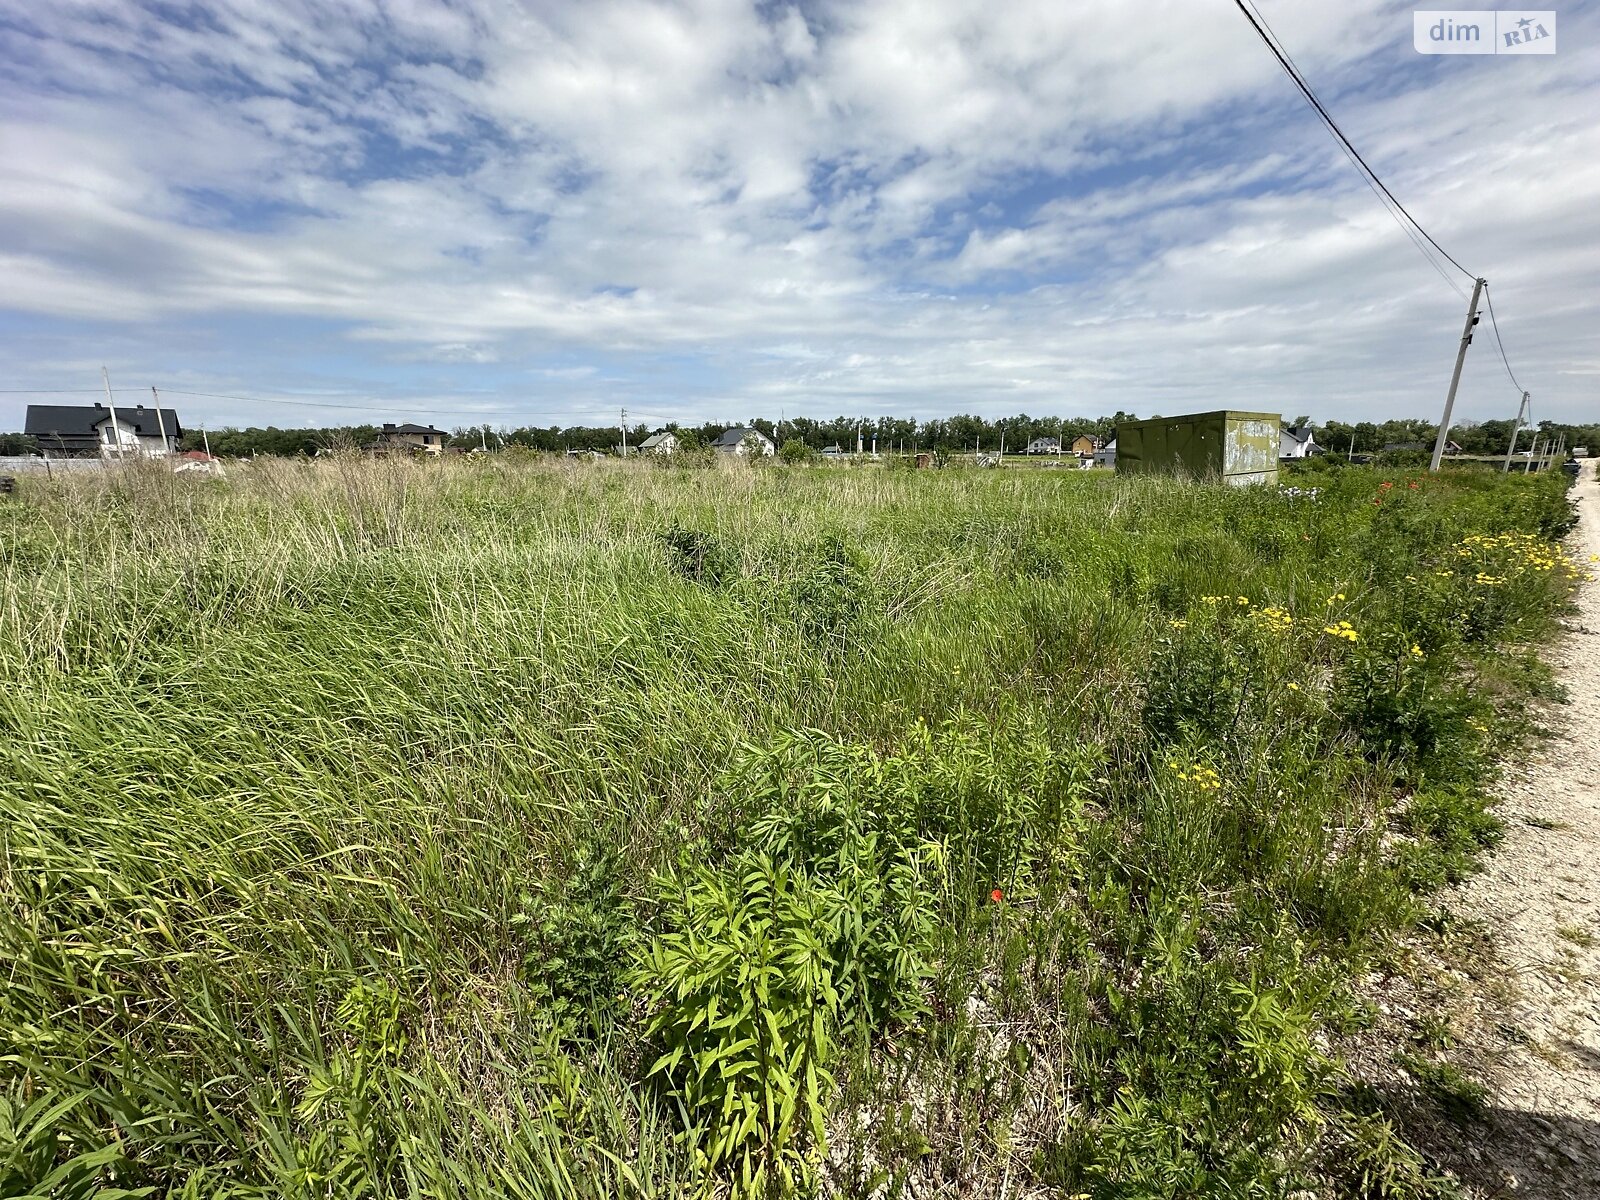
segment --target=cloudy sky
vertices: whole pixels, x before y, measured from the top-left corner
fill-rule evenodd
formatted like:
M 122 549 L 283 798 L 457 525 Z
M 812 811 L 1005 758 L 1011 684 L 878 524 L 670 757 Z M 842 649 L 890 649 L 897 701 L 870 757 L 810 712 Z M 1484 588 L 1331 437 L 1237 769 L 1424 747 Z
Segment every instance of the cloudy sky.
M 581 423 L 721 419 L 768 415 L 1165 412 L 1229 405 L 1352 420 L 1438 414 L 1466 302 L 1417 252 L 1341 155 L 1229 0 L 801 0 L 449 0 L 0 0 L 0 429 L 20 428 L 28 389 L 95 389 L 103 363 L 128 402 L 159 384 L 190 425 L 343 423 L 417 414 L 447 425 Z M 1560 8 L 1557 55 L 1421 57 L 1412 49 L 1412 5 L 1259 0 L 1262 11 L 1369 162 L 1447 250 L 1490 282 L 1511 363 L 1541 418 L 1600 418 L 1600 3 Z M 1517 398 L 1490 336 L 1471 351 L 1457 414 L 1509 417 Z

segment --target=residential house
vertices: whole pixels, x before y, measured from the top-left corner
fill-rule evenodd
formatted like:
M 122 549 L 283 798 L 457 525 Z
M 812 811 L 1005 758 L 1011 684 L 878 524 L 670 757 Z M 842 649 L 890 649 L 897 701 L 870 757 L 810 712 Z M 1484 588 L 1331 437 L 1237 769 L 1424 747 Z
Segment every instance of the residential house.
M 822 458 L 829 460 L 836 460 L 845 457 L 845 451 L 839 444 L 835 443 L 821 449 L 820 453 Z
M 651 435 L 643 440 L 638 447 L 640 453 L 666 456 L 675 453 L 679 447 L 679 440 L 672 431 L 663 431 Z
M 111 409 L 98 402 L 90 406 L 28 405 L 25 419 L 25 433 L 33 438 L 45 458 L 88 457 L 163 457 L 175 453 L 183 431 L 175 410 L 147 408 L 142 405 L 116 407 L 114 422 Z
M 773 456 L 776 452 L 776 448 L 772 440 L 758 430 L 750 427 L 734 427 L 722 434 L 713 444 L 713 448 L 719 452 L 742 457 L 754 456 L 758 457 Z
M 450 436 L 447 432 L 428 426 L 411 423 L 403 424 L 385 423 L 373 448 L 377 450 L 404 450 L 431 455 L 441 455 Z
M 1093 462 L 1096 467 L 1116 468 L 1116 438 L 1114 437 L 1103 445 L 1095 450 L 1093 454 Z
M 1311 426 L 1294 427 L 1285 425 L 1280 430 L 1280 459 L 1302 459 L 1322 454 L 1324 449 L 1315 443 Z
M 1081 458 L 1091 458 L 1103 448 L 1103 439 L 1095 435 L 1080 434 L 1070 442 L 1070 452 Z
M 1059 438 L 1051 437 L 1038 437 L 1028 443 L 1024 450 L 1025 455 L 1057 455 L 1061 453 L 1061 443 Z

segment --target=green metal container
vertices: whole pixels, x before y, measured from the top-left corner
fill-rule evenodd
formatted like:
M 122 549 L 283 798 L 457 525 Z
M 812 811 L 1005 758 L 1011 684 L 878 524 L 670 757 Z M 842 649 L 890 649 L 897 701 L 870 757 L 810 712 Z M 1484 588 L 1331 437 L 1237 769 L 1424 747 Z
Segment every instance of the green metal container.
M 1129 474 L 1179 474 L 1204 479 L 1219 479 L 1230 484 L 1276 483 L 1281 441 L 1281 414 L 1222 410 L 1205 413 L 1156 418 L 1121 424 L 1116 428 L 1116 471 Z

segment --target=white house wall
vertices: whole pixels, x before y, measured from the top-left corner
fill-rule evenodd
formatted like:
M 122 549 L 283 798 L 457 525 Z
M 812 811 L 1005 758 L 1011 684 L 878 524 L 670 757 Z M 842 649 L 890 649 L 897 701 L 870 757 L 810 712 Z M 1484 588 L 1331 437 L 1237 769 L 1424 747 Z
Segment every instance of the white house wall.
M 174 452 L 176 439 L 171 437 L 164 442 L 160 435 L 141 435 L 130 425 L 126 424 L 119 419 L 114 430 L 108 418 L 95 428 L 100 441 L 102 457 L 117 457 L 120 448 L 122 456 L 162 457 Z

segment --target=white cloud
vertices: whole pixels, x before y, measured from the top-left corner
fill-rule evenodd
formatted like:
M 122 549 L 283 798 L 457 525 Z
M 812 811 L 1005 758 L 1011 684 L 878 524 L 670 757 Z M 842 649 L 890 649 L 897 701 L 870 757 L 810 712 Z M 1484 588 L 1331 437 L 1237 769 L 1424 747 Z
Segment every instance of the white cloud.
M 126 0 L 1 1 L 0 286 L 12 311 L 68 323 L 126 322 L 139 331 L 126 370 L 172 370 L 195 325 L 245 319 L 323 322 L 349 369 L 428 361 L 466 369 L 527 363 L 546 382 L 591 385 L 598 403 L 618 375 L 562 377 L 546 356 L 605 357 L 643 378 L 661 355 L 681 364 L 664 404 L 688 417 L 726 408 L 730 393 L 797 412 L 881 405 L 932 415 L 954 408 L 1107 411 L 1241 400 L 1331 416 L 1433 411 L 1463 307 L 1366 192 L 1236 13 L 1183 0 L 1097 5 L 890 0 L 757 9 L 736 0 L 424 3 L 420 0 L 216 4 L 186 29 Z M 1600 68 L 1585 13 L 1563 14 L 1563 53 L 1547 59 L 1412 59 L 1409 10 L 1373 0 L 1358 6 L 1263 5 L 1362 150 L 1447 247 L 1494 282 L 1503 329 L 1547 415 L 1592 403 L 1596 278 L 1600 278 Z M 1478 339 L 1462 411 L 1485 417 L 1506 406 L 1488 338 Z M 45 387 L 49 358 L 12 343 L 0 365 Z M 206 351 L 216 362 L 239 333 L 221 331 Z

